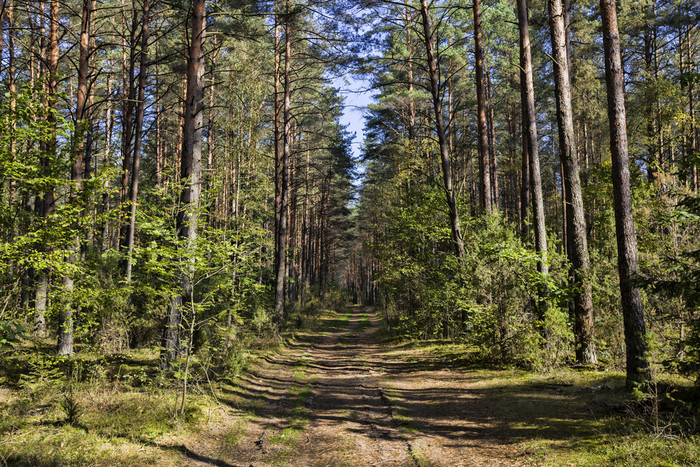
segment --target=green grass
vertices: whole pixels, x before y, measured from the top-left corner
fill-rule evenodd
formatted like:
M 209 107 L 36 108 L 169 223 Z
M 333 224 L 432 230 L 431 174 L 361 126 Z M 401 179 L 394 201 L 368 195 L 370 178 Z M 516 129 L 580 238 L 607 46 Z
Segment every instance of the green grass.
M 297 339 L 312 343 L 320 341 L 327 336 L 346 329 L 352 316 L 352 309 L 343 314 L 333 310 L 324 309 L 314 316 L 313 322 L 313 326 L 303 326 L 294 331 L 290 338 Z
M 181 465 L 187 460 L 179 447 L 205 438 L 212 426 L 222 428 L 217 439 L 219 456 L 233 452 L 265 401 L 249 395 L 240 386 L 213 381 L 219 400 L 207 394 L 207 386 L 190 392 L 185 416 L 173 417 L 176 387 L 157 370 L 157 351 L 138 351 L 107 357 L 81 352 L 72 362 L 50 356 L 47 350 L 23 349 L 5 359 L 7 364 L 0 368 L 0 465 Z M 468 376 L 470 387 L 493 409 L 492 418 L 497 421 L 504 440 L 524 454 L 522 460 L 537 465 L 608 465 L 647 466 L 700 465 L 700 438 L 691 430 L 656 433 L 624 389 L 624 375 L 620 372 L 565 368 L 542 373 L 479 363 L 469 347 L 437 340 L 428 342 L 404 342 L 387 348 L 386 355 L 413 370 L 459 368 Z M 308 407 L 315 382 L 308 369 L 311 356 L 302 350 L 321 337 L 311 332 L 287 340 L 287 345 L 298 356 L 291 370 L 293 384 L 287 389 L 288 403 L 279 414 L 287 423 L 269 438 L 277 447 L 276 462 L 286 466 L 307 440 L 303 435 L 313 414 Z M 381 378 L 382 387 L 391 404 L 395 421 L 407 433 L 422 430 L 411 410 L 410 395 L 391 387 L 391 374 Z M 331 333 L 346 330 L 353 312 L 346 308 L 343 314 L 326 311 L 319 315 L 319 328 Z M 79 414 L 73 426 L 66 423 L 67 413 L 61 406 L 70 380 Z M 685 379 L 663 377 L 663 386 L 690 384 Z M 360 333 L 371 324 L 366 311 L 360 320 Z M 350 460 L 352 452 L 340 455 Z
M 700 441 L 697 437 L 681 440 L 659 439 L 643 434 L 634 434 L 626 436 L 602 436 L 597 440 L 583 439 L 572 442 L 555 444 L 546 443 L 542 440 L 534 440 L 522 444 L 529 454 L 529 458 L 538 465 L 549 466 L 570 465 L 581 466 L 609 465 L 634 467 L 639 466 L 691 466 L 700 464 Z
M 246 430 L 246 423 L 253 417 L 249 416 L 242 416 L 235 421 L 236 422 L 230 424 L 224 436 L 224 444 L 226 447 L 233 448 L 239 443 L 243 436 Z
M 409 412 L 406 407 L 401 404 L 402 400 L 398 391 L 387 387 L 383 389 L 384 395 L 391 405 L 392 409 L 392 418 L 399 426 L 403 430 L 410 432 L 419 432 L 412 418 L 410 417 Z
M 289 417 L 288 426 L 281 431 L 271 436 L 270 441 L 275 444 L 285 444 L 290 445 L 295 443 L 299 436 L 305 429 L 311 414 L 306 406 L 312 394 L 312 387 L 313 382 L 307 373 L 307 364 L 309 356 L 307 351 L 298 361 L 293 370 L 293 383 L 288 392 L 288 396 L 292 399 L 292 403 L 286 415 Z
M 340 336 L 339 340 L 340 346 L 347 347 L 351 343 L 356 340 L 358 336 L 371 326 L 371 321 L 366 310 L 364 310 L 360 318 L 359 323 L 357 328 L 351 332 L 347 332 Z M 344 329 L 346 329 L 353 314 L 353 310 L 349 308 L 345 315 L 340 320 L 345 323 Z
M 368 313 L 366 309 L 363 312 L 360 324 L 360 328 L 359 330 L 360 334 L 362 332 L 371 326 L 371 321 Z
M 58 358 L 36 347 L 22 348 L 8 359 L 10 364 L 0 369 L 0 465 L 182 465 L 184 455 L 171 444 L 181 439 L 196 439 L 209 419 L 217 420 L 235 409 L 227 407 L 212 416 L 212 408 L 219 405 L 207 389 L 195 390 L 197 384 L 193 379 L 185 413 L 175 417 L 176 384 L 157 369 L 158 352 L 140 350 L 112 356 L 99 356 L 86 350 L 80 352 L 72 359 Z M 70 424 L 67 409 L 73 411 L 74 419 Z
M 165 458 L 159 445 L 165 437 L 176 435 L 191 436 L 198 431 L 207 404 L 211 403 L 206 396 L 192 396 L 185 415 L 178 418 L 173 417 L 174 395 L 171 391 L 150 391 L 136 390 L 131 386 L 111 387 L 83 384 L 76 386 L 74 397 L 79 409 L 78 421 L 72 426 L 66 423 L 66 415 L 58 402 L 49 400 L 44 397 L 28 402 L 21 393 L 4 394 L 0 410 L 0 465 L 108 465 L 112 464 L 141 465 L 158 462 L 164 465 L 176 465 L 178 457 L 174 452 L 166 453 Z
M 651 466 L 700 465 L 700 438 L 687 426 L 696 424 L 689 410 L 674 412 L 672 408 L 661 415 L 666 422 L 673 417 L 678 424 L 675 431 L 657 432 L 650 428 L 653 424 L 642 412 L 641 407 L 624 388 L 625 378 L 622 372 L 564 368 L 541 373 L 510 367 L 494 367 L 473 361 L 469 349 L 464 346 L 434 341 L 420 343 L 406 343 L 394 346 L 388 353 L 394 358 L 409 363 L 417 370 L 424 370 L 454 367 L 464 369 L 470 382 L 470 391 L 493 409 L 492 419 L 497 420 L 503 439 L 519 448 L 529 461 L 537 465 L 557 466 L 562 465 L 590 466 L 605 465 Z M 391 377 L 384 379 L 387 395 L 395 406 L 395 418 L 403 424 L 406 417 L 410 429 L 411 413 L 402 407 L 411 403 L 404 402 L 401 390 L 391 390 Z M 662 379 L 664 385 L 689 385 L 693 382 L 666 375 Z

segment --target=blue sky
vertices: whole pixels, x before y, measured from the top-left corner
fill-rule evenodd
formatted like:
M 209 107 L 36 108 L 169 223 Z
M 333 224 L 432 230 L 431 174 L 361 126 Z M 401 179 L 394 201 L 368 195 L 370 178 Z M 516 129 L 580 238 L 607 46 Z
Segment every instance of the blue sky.
M 351 76 L 343 78 L 338 78 L 333 81 L 333 85 L 340 90 L 341 95 L 344 99 L 344 109 L 342 117 L 340 119 L 341 123 L 346 126 L 351 133 L 356 133 L 352 143 L 352 154 L 355 159 L 359 158 L 364 136 L 364 119 L 363 112 L 372 101 L 373 91 L 363 91 L 369 84 L 365 81 L 359 80 Z

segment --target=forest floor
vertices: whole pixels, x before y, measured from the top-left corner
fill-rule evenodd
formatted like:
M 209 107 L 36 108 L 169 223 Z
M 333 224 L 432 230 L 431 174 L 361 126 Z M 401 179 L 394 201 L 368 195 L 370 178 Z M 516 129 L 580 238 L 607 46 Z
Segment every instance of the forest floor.
M 370 466 L 589 465 L 700 465 L 700 443 L 693 436 L 682 439 L 644 430 L 646 419 L 630 410 L 620 373 L 569 369 L 539 374 L 516 369 L 486 367 L 466 361 L 463 348 L 442 342 L 412 343 L 381 342 L 379 320 L 370 308 L 352 306 L 340 313 L 324 313 L 314 330 L 299 332 L 283 347 L 258 359 L 234 384 L 215 384 L 209 387 L 215 396 L 202 391 L 191 396 L 186 416 L 172 417 L 173 394 L 156 388 L 90 383 L 74 396 L 80 409 L 80 422 L 69 426 L 64 420 L 66 411 L 38 398 L 33 402 L 22 395 L 26 388 L 0 384 L 0 465 L 77 465 Z M 141 374 L 137 361 L 131 373 L 130 384 Z

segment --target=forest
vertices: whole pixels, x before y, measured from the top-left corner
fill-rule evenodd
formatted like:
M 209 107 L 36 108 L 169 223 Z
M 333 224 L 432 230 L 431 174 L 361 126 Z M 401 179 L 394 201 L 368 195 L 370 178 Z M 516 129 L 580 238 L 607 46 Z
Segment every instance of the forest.
M 0 465 L 697 465 L 700 461 L 700 153 L 696 103 L 700 87 L 700 3 L 690 0 L 41 0 L 2 0 L 0 27 Z M 358 136 L 346 124 L 352 93 L 365 96 Z

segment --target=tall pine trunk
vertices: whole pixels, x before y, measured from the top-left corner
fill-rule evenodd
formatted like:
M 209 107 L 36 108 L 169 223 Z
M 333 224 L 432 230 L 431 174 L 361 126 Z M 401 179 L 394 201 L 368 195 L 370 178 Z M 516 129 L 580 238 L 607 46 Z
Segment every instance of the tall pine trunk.
M 279 183 L 279 221 L 277 237 L 275 297 L 274 308 L 274 321 L 278 330 L 283 325 L 285 297 L 284 291 L 287 266 L 286 262 L 288 219 L 289 189 L 289 175 L 292 138 L 291 123 L 291 27 L 289 15 L 289 2 L 286 2 L 286 20 L 284 26 L 285 40 L 284 93 L 282 118 L 283 122 L 282 140 L 283 144 L 280 167 Z
M 530 159 L 528 139 L 528 132 L 525 126 L 525 118 L 527 114 L 527 99 L 525 83 L 526 81 L 525 72 L 521 64 L 520 77 L 521 111 L 523 123 L 522 134 L 522 158 L 521 163 L 520 206 L 521 235 L 524 240 L 527 240 L 530 234 L 530 222 L 528 214 L 529 213 L 531 196 L 530 187 Z
M 182 350 L 180 342 L 184 303 L 190 300 L 193 289 L 192 277 L 194 272 L 194 251 L 197 240 L 198 211 L 201 194 L 201 172 L 203 109 L 203 68 L 204 64 L 203 49 L 206 0 L 193 0 L 192 15 L 191 36 L 186 77 L 186 90 L 181 163 L 181 181 L 183 185 L 180 197 L 180 206 L 176 221 L 178 236 L 182 243 L 180 247 L 184 249 L 184 260 L 180 267 L 177 292 L 171 297 L 170 309 L 164 331 L 164 348 L 161 358 L 161 367 L 165 367 L 180 356 Z
M 408 92 L 408 136 L 410 141 L 413 142 L 415 138 L 416 128 L 416 110 L 415 99 L 413 95 L 414 86 L 413 59 L 414 50 L 413 45 L 411 24 L 412 20 L 411 9 L 409 5 L 408 0 L 404 0 L 405 7 L 404 14 L 404 19 L 406 38 L 406 47 L 408 55 L 406 61 Z
M 451 163 L 448 143 L 445 132 L 445 126 L 439 87 L 439 80 L 434 47 L 433 32 L 429 19 L 427 0 L 421 0 L 421 12 L 423 24 L 424 38 L 427 54 L 427 62 L 429 74 L 431 95 L 432 99 L 439 145 L 445 194 L 451 223 L 452 237 L 457 258 L 463 258 L 465 253 L 460 220 L 455 192 L 453 186 Z
M 566 42 L 565 19 L 561 0 L 548 0 L 553 56 L 560 157 L 562 162 L 566 210 L 567 248 L 573 268 L 573 282 L 577 290 L 574 299 L 574 312 L 576 347 L 576 359 L 582 363 L 593 363 L 597 361 L 594 338 L 592 291 L 590 279 L 590 269 L 582 193 L 575 143 L 569 62 Z
M 536 251 L 542 256 L 543 260 L 538 262 L 538 269 L 543 274 L 548 274 L 547 255 L 547 242 L 545 221 L 544 204 L 538 147 L 538 134 L 536 120 L 536 112 L 529 28 L 527 0 L 518 0 L 517 4 L 519 23 L 521 77 L 525 79 L 520 83 L 524 91 L 522 95 L 524 99 L 523 106 L 523 126 L 524 140 L 527 146 L 528 166 L 522 170 L 528 170 L 532 186 L 532 201 Z
M 689 175 L 691 182 L 691 189 L 696 192 L 699 190 L 698 165 L 695 161 L 697 157 L 697 131 L 695 117 L 694 94 L 694 83 L 698 76 L 694 75 L 694 77 L 690 79 L 687 85 L 688 98 L 689 134 L 689 153 L 694 156 L 690 163 L 690 171 Z M 686 27 L 687 61 L 691 70 L 694 62 L 694 58 L 692 49 L 693 45 L 692 38 L 692 29 L 690 25 Z
M 634 276 L 638 273 L 636 240 L 633 219 L 630 178 L 623 70 L 621 62 L 620 43 L 615 0 L 601 0 L 600 5 L 602 16 L 610 138 L 613 190 L 621 297 L 625 333 L 627 382 L 628 387 L 645 381 L 648 377 L 646 330 L 640 291 L 633 283 Z
M 72 144 L 72 155 L 70 202 L 79 202 L 82 194 L 82 185 L 85 172 L 84 156 L 85 152 L 85 142 L 89 124 L 87 117 L 90 28 L 92 9 L 91 0 L 83 0 L 80 39 L 79 45 L 78 78 L 77 94 L 75 116 L 75 127 Z M 75 279 L 69 271 L 63 276 L 63 287 L 66 297 L 59 313 L 58 346 L 57 351 L 59 355 L 73 355 L 73 349 L 74 313 L 73 292 Z M 68 263 L 77 263 L 79 257 L 81 241 L 80 236 L 74 238 L 68 254 Z
M 496 149 L 495 111 L 494 94 L 492 87 L 490 70 L 486 72 L 487 94 L 488 99 L 487 104 L 488 112 L 487 119 L 489 135 L 488 139 L 489 143 L 489 157 L 490 175 L 492 198 L 492 205 L 493 209 L 500 209 L 500 193 L 498 175 L 498 159 Z
M 50 4 L 48 41 L 45 54 L 47 79 L 46 94 L 46 103 L 52 110 L 45 119 L 53 134 L 48 142 L 41 144 L 49 156 L 41 159 L 40 163 L 43 176 L 51 176 L 52 155 L 56 155 L 57 147 L 56 130 L 57 124 L 55 114 L 57 110 L 58 64 L 59 56 L 59 24 L 60 4 L 58 0 L 51 0 Z M 45 313 L 48 305 L 49 289 L 49 272 L 46 268 L 37 272 L 35 300 L 35 321 L 34 325 L 37 336 L 42 337 L 46 336 L 46 322 Z M 55 194 L 53 187 L 49 185 L 36 201 L 36 210 L 43 219 L 49 217 L 54 208 Z
M 123 43 L 122 61 L 124 66 L 122 77 L 122 92 L 124 97 L 122 115 L 122 167 L 120 191 L 120 228 L 118 240 L 123 250 L 128 250 L 128 222 L 124 217 L 122 210 L 129 197 L 129 188 L 131 181 L 132 161 L 133 153 L 132 148 L 135 112 L 136 92 L 134 77 L 136 62 L 136 43 L 137 12 L 134 4 L 132 20 L 129 30 L 129 49 L 128 60 L 126 50 L 127 44 Z M 123 17 L 123 24 L 125 28 L 127 21 Z
M 280 218 L 281 210 L 282 152 L 282 134 L 281 111 L 282 107 L 280 99 L 280 85 L 281 81 L 280 76 L 281 59 L 280 44 L 280 30 L 279 15 L 276 10 L 274 19 L 275 23 L 273 31 L 274 35 L 274 115 L 273 119 L 274 131 L 275 176 L 275 197 L 274 201 L 275 219 L 274 231 L 275 239 L 275 252 L 277 252 L 279 247 Z M 277 258 L 275 255 L 275 268 L 276 264 Z
M 133 252 L 134 248 L 136 215 L 139 185 L 139 177 L 141 153 L 143 134 L 143 126 L 145 107 L 145 98 L 146 76 L 148 66 L 147 57 L 147 51 L 149 35 L 149 0 L 143 0 L 142 11 L 141 45 L 139 66 L 138 97 L 136 115 L 133 157 L 132 157 L 131 180 L 129 186 L 129 203 L 130 211 L 128 228 L 126 236 L 127 244 L 127 257 L 125 274 L 127 283 L 131 281 L 133 262 Z
M 480 0 L 473 0 L 474 29 L 475 70 L 476 78 L 477 117 L 479 164 L 480 194 L 480 208 L 489 214 L 493 208 L 493 202 L 490 171 L 489 154 L 488 128 L 486 110 L 486 99 L 484 69 L 484 54 L 482 37 L 481 18 L 481 7 Z

